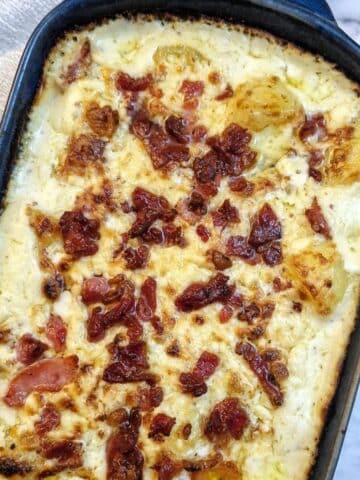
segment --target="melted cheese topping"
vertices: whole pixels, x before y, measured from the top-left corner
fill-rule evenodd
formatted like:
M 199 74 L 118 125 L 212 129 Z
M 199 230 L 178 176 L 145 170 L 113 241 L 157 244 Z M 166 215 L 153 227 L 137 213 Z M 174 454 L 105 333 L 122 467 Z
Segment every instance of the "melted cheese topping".
M 166 197 L 173 206 L 190 194 L 194 177 L 191 168 L 178 168 L 166 176 L 155 170 L 141 143 L 130 132 L 124 95 L 114 87 L 113 77 L 118 70 L 137 78 L 155 70 L 154 57 L 161 47 L 184 45 L 198 52 L 192 62 L 179 50 L 160 59 L 167 65 L 157 84 L 165 94 L 160 100 L 170 113 L 181 114 L 183 97 L 178 91 L 184 79 L 204 81 L 205 90 L 196 113 L 198 123 L 206 126 L 209 135 L 220 134 L 233 120 L 252 132 L 251 147 L 258 152 L 257 165 L 246 174 L 251 180 L 271 179 L 275 185 L 245 199 L 228 189 L 226 178 L 221 182 L 218 194 L 209 201 L 209 212 L 228 199 L 238 208 L 242 223 L 229 226 L 223 232 L 213 227 L 210 214 L 201 220 L 213 234 L 206 247 L 195 233 L 195 227 L 177 219 L 184 229 L 187 248 L 154 246 L 146 269 L 126 272 L 138 289 L 149 274 L 158 281 L 158 314 L 165 322 L 165 333 L 160 339 L 149 324 L 144 324 L 150 370 L 160 376 L 165 399 L 155 411 L 177 418 L 171 434 L 162 444 L 148 438 L 148 425 L 144 420 L 138 440 L 145 459 L 144 480 L 158 478 L 152 467 L 159 452 L 165 450 L 177 459 L 201 459 L 215 450 L 203 433 L 204 423 L 215 404 L 228 396 L 237 396 L 250 416 L 250 426 L 240 440 L 232 440 L 221 449 L 224 459 L 236 463 L 241 480 L 304 480 L 313 462 L 324 419 L 324 412 L 334 392 L 338 371 L 354 322 L 359 286 L 360 185 L 353 176 L 335 179 L 329 173 L 319 185 L 308 174 L 308 147 L 298 140 L 297 130 L 303 114 L 324 113 L 329 131 L 359 124 L 360 103 L 353 84 L 329 64 L 290 45 L 284 45 L 269 35 L 219 23 L 121 18 L 67 37 L 54 48 L 44 70 L 44 84 L 33 107 L 17 163 L 13 171 L 0 222 L 0 330 L 10 332 L 1 347 L 0 396 L 4 397 L 10 380 L 21 368 L 14 355 L 17 338 L 28 332 L 45 341 L 44 327 L 51 312 L 62 316 L 68 326 L 66 354 L 77 354 L 82 365 L 91 364 L 93 369 L 57 393 L 30 394 L 24 407 L 15 410 L 0 401 L 0 454 L 26 460 L 35 467 L 44 460 L 35 453 L 39 443 L 33 427 L 42 405 L 49 401 L 58 406 L 72 399 L 72 408 L 61 408 L 61 425 L 49 434 L 49 439 L 77 438 L 84 446 L 84 466 L 77 470 L 66 470 L 51 477 L 59 479 L 106 478 L 105 444 L 112 430 L 100 417 L 126 404 L 129 393 L 136 391 L 138 384 L 107 384 L 100 378 L 110 358 L 106 347 L 123 327 L 109 328 L 103 341 L 90 344 L 86 339 L 87 307 L 81 302 L 80 289 L 83 279 L 99 273 L 109 278 L 125 271 L 123 259 L 111 259 L 123 233 L 131 227 L 134 214 L 108 213 L 102 225 L 98 254 L 75 261 L 67 275 L 72 284 L 52 305 L 40 292 L 45 274 L 39 266 L 36 235 L 30 225 L 27 210 L 30 206 L 55 219 L 74 207 L 75 198 L 89 188 L 102 183 L 97 174 L 59 176 L 57 169 L 63 160 L 70 136 L 90 130 L 83 118 L 86 105 L 92 100 L 119 111 L 120 124 L 105 149 L 104 173 L 112 182 L 119 201 L 129 200 L 136 185 Z M 273 347 L 280 349 L 288 367 L 290 377 L 282 384 L 286 401 L 275 410 L 246 361 L 233 351 L 241 330 L 236 316 L 222 326 L 218 319 L 221 304 L 213 304 L 196 313 L 177 312 L 173 299 L 193 282 L 207 280 L 214 272 L 204 250 L 221 247 L 229 235 L 248 235 L 250 219 L 265 201 L 271 204 L 283 227 L 284 264 L 271 268 L 261 263 L 252 267 L 236 257 L 226 273 L 242 294 L 276 302 L 276 308 L 264 336 L 257 341 L 258 348 Z M 297 257 L 315 266 L 311 276 L 315 285 L 327 274 L 340 288 L 328 315 L 321 315 L 311 301 L 304 301 L 301 313 L 292 310 L 292 300 L 300 300 L 295 287 L 276 294 L 271 283 L 276 276 L 287 276 L 297 287 L 303 280 L 290 261 Z M 179 391 L 179 373 L 190 371 L 204 349 L 217 354 L 221 363 L 209 380 L 207 393 L 196 399 Z M 313 232 L 304 214 L 316 195 L 333 235 L 331 266 L 319 270 L 308 256 L 326 247 L 322 236 Z M 65 87 L 60 77 L 86 37 L 90 40 L 93 61 L 86 75 Z M 236 95 L 225 101 L 213 100 L 229 83 Z M 176 359 L 165 352 L 175 338 L 181 346 L 181 355 Z M 50 256 L 57 261 L 64 255 L 61 241 L 51 246 Z M 327 160 L 335 146 L 331 137 L 320 144 Z M 264 112 L 261 96 L 279 107 L 280 113 Z M 190 439 L 182 439 L 181 430 L 185 423 L 193 424 Z M 209 73 L 220 72 L 220 85 L 209 83 Z M 207 150 L 204 145 L 191 146 L 193 157 Z M 196 325 L 192 319 L 198 312 L 205 320 L 204 325 Z M 177 478 L 191 478 L 184 471 Z

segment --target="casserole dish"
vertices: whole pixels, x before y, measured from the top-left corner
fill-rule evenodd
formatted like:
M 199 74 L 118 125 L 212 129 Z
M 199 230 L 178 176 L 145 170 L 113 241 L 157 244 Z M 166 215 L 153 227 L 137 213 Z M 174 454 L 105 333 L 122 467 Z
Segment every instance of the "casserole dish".
M 21 129 L 21 121 L 26 118 L 26 112 L 32 102 L 40 75 L 43 62 L 55 40 L 64 31 L 78 25 L 82 25 L 124 11 L 155 12 L 165 12 L 196 15 L 201 14 L 233 20 L 262 28 L 294 42 L 324 56 L 328 59 L 335 62 L 350 76 L 358 81 L 359 77 L 358 57 L 359 49 L 333 23 L 330 11 L 324 5 L 321 9 L 320 13 L 329 15 L 327 20 L 313 15 L 303 8 L 305 2 L 299 7 L 293 6 L 286 2 L 243 2 L 239 4 L 231 2 L 200 2 L 197 6 L 179 2 L 149 2 L 136 4 L 123 2 L 114 2 L 100 5 L 94 2 L 65 2 L 52 12 L 38 28 L 25 52 L 4 117 L 1 129 L 2 177 L 2 188 L 4 190 Z M 346 424 L 355 392 L 358 375 L 357 371 L 356 344 L 359 335 L 358 330 L 354 334 L 349 349 L 337 395 L 333 405 L 334 413 L 330 412 L 324 438 L 320 447 L 319 460 L 314 470 L 314 478 L 323 479 L 330 478 L 335 467 L 336 459 L 342 436 L 340 432 Z

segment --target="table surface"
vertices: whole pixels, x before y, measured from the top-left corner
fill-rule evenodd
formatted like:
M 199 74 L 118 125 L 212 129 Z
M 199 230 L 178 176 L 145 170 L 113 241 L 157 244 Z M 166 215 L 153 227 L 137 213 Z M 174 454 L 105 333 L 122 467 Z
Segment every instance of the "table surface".
M 51 8 L 58 4 L 60 0 L 0 0 L 0 117 L 1 117 L 20 56 L 25 44 L 36 25 Z M 334 480 L 354 480 L 360 477 L 360 394 L 359 392 L 354 408 L 345 439 L 343 448 L 335 475 Z M 331 7 L 340 26 L 351 36 L 360 43 L 360 0 L 327 0 Z

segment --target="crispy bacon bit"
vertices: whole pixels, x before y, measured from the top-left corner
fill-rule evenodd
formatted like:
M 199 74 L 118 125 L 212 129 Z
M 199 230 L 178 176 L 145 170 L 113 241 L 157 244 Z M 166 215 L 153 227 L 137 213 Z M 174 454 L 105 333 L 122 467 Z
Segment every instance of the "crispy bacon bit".
M 155 383 L 156 377 L 148 371 L 149 366 L 146 357 L 146 344 L 142 341 L 131 343 L 124 347 L 120 347 L 116 344 L 111 344 L 110 349 L 113 361 L 104 371 L 103 378 L 107 383 L 124 383 L 145 381 L 151 385 Z
M 106 160 L 103 155 L 106 144 L 106 142 L 91 134 L 81 134 L 78 136 L 72 137 L 69 144 L 67 154 L 65 160 L 64 169 L 72 171 L 75 173 L 83 173 L 89 165 L 95 165 Z
M 211 235 L 208 229 L 202 224 L 201 224 L 197 226 L 196 231 L 197 234 L 204 243 L 206 243 L 209 239 Z
M 221 80 L 221 78 L 219 72 L 215 71 L 211 72 L 210 72 L 208 76 L 209 82 L 215 85 L 219 84 Z
M 146 245 L 142 245 L 137 249 L 131 248 L 133 247 L 129 247 L 123 252 L 123 257 L 126 263 L 126 268 L 133 270 L 140 269 L 144 268 L 146 266 L 149 256 L 149 249 Z
M 139 408 L 143 411 L 150 411 L 157 407 L 162 403 L 163 397 L 163 391 L 161 387 L 147 387 L 139 390 L 137 395 L 138 397 L 138 404 Z
M 163 323 L 160 317 L 156 315 L 155 314 L 152 318 L 151 316 L 150 322 L 154 329 L 158 336 L 159 335 L 163 335 L 165 328 Z
M 282 230 L 281 225 L 275 213 L 269 204 L 265 203 L 261 208 L 258 213 L 254 216 L 251 222 L 251 229 L 249 237 L 249 243 L 253 246 L 257 248 L 265 244 L 281 238 L 282 234 Z
M 162 231 L 164 239 L 164 244 L 168 246 L 175 246 L 183 247 L 186 245 L 186 241 L 183 235 L 182 228 L 172 223 L 168 223 L 163 226 Z
M 158 476 L 158 480 L 172 480 L 183 468 L 181 462 L 175 462 L 168 456 L 162 453 L 157 461 L 152 468 L 157 472 Z
M 154 221 L 159 220 L 166 222 L 172 221 L 176 215 L 176 210 L 172 208 L 166 198 L 162 196 L 158 196 L 140 187 L 136 187 L 132 194 L 133 205 L 137 215 L 135 220 L 129 232 L 131 239 L 142 235 L 147 231 Z
M 198 125 L 194 127 L 191 134 L 193 142 L 197 143 L 203 141 L 207 134 L 207 128 L 203 125 Z
M 87 305 L 98 302 L 102 302 L 110 290 L 109 283 L 107 279 L 101 276 L 96 276 L 84 280 L 82 286 L 81 293 L 82 301 Z
M 229 223 L 239 223 L 240 220 L 237 208 L 231 205 L 230 201 L 227 198 L 223 203 L 216 211 L 211 212 L 213 220 L 214 226 L 225 228 Z
M 227 241 L 226 247 L 226 251 L 227 255 L 239 257 L 251 265 L 254 265 L 260 262 L 260 258 L 256 251 L 254 247 L 248 243 L 248 241 L 245 237 L 241 236 L 231 236 Z
M 166 350 L 166 353 L 171 356 L 178 357 L 180 354 L 180 346 L 177 340 L 174 340 L 168 347 Z
M 76 80 L 84 76 L 86 71 L 90 65 L 92 60 L 91 57 L 91 47 L 90 42 L 87 38 L 83 43 L 77 56 L 72 64 L 68 65 L 66 72 L 62 77 L 65 84 L 71 84 Z
M 319 113 L 314 115 L 307 115 L 304 122 L 301 126 L 299 132 L 299 137 L 303 143 L 307 143 L 312 140 L 318 141 L 322 141 L 326 139 L 327 135 L 326 121 L 323 115 Z
M 274 362 L 270 364 L 270 369 L 271 373 L 275 378 L 277 382 L 289 377 L 289 372 L 286 366 L 283 362 L 277 361 Z
M 273 287 L 275 292 L 278 292 L 291 288 L 292 285 L 291 282 L 287 281 L 288 282 L 282 282 L 282 279 L 279 277 L 275 277 L 273 280 Z
M 292 304 L 292 309 L 296 312 L 301 313 L 303 307 L 301 302 L 293 301 Z
M 40 437 L 56 428 L 60 425 L 60 414 L 53 405 L 49 402 L 42 410 L 40 414 L 40 420 L 36 421 L 34 425 L 35 431 Z
M 139 430 L 142 421 L 139 409 L 133 407 L 128 415 L 124 416 L 117 430 L 108 438 L 106 446 L 107 476 L 107 480 L 141 480 L 142 476 L 144 459 L 142 453 L 136 445 L 138 440 Z
M 318 183 L 320 183 L 321 182 L 323 177 L 322 176 L 322 172 L 319 170 L 318 169 L 309 167 L 309 171 L 308 172 L 310 177 L 311 177 Z
M 97 342 L 104 338 L 107 329 L 116 324 L 122 323 L 127 325 L 129 320 L 126 316 L 131 312 L 134 307 L 135 301 L 133 291 L 128 290 L 124 290 L 124 293 L 119 302 L 107 311 L 102 311 L 101 307 L 95 307 L 92 311 L 87 322 L 87 337 L 90 342 Z
M 309 161 L 308 159 L 309 167 L 319 167 L 324 160 L 324 155 L 321 150 L 313 150 L 310 152 Z
M 227 305 L 223 306 L 219 313 L 219 317 L 220 323 L 226 323 L 229 321 L 233 314 L 233 309 L 230 305 Z
M 191 212 L 200 217 L 201 216 L 205 215 L 207 212 L 207 207 L 205 199 L 199 192 L 193 191 L 188 202 L 188 208 Z
M 189 393 L 196 397 L 203 395 L 207 391 L 207 387 L 205 382 L 214 372 L 219 364 L 219 357 L 212 353 L 206 351 L 201 354 L 194 368 L 191 372 L 187 373 L 180 373 L 180 383 L 182 387 L 182 391 L 185 393 Z
M 83 453 L 82 446 L 80 443 L 67 440 L 63 440 L 58 442 L 46 441 L 41 446 L 41 455 L 47 459 L 56 459 L 59 464 L 68 468 L 77 468 L 81 466 L 83 462 Z
M 211 253 L 211 259 L 216 269 L 222 271 L 232 266 L 232 262 L 230 258 L 226 256 L 222 253 L 216 250 L 212 250 Z
M 100 302 L 105 304 L 112 303 L 121 299 L 125 295 L 131 296 L 134 292 L 135 288 L 132 282 L 124 275 L 121 274 L 108 280 L 103 277 L 94 277 L 88 278 L 83 282 L 81 290 L 81 300 L 87 305 Z
M 56 300 L 60 295 L 64 289 L 65 288 L 65 284 L 63 276 L 58 273 L 53 276 L 48 277 L 48 278 L 44 281 L 42 289 L 46 297 L 50 300 Z
M 105 137 L 110 138 L 112 137 L 119 123 L 119 115 L 117 111 L 112 109 L 111 106 L 107 105 L 102 107 L 101 108 L 97 102 L 91 102 L 87 107 L 85 112 L 85 116 L 88 123 L 93 132 L 97 135 Z
M 16 356 L 17 360 L 25 365 L 29 365 L 33 363 L 39 359 L 48 348 L 48 345 L 35 338 L 30 334 L 23 334 L 20 338 L 17 344 L 16 349 Z
M 133 315 L 128 315 L 125 319 L 125 324 L 127 328 L 127 336 L 128 338 L 130 343 L 136 342 L 140 340 L 142 337 L 143 333 L 143 329 L 142 325 L 137 318 Z
M 51 237 L 55 233 L 57 229 L 57 225 L 47 216 L 39 212 L 34 211 L 30 209 L 30 223 L 36 234 L 39 238 L 46 237 Z
M 264 245 L 260 247 L 256 250 L 262 255 L 263 260 L 267 265 L 272 266 L 277 265 L 281 263 L 283 258 L 282 253 L 281 243 L 279 241 L 275 241 Z
M 8 391 L 4 399 L 7 404 L 11 407 L 20 407 L 24 405 L 27 397 L 33 392 L 58 392 L 66 385 L 74 381 L 77 375 L 78 369 L 78 357 L 74 355 L 63 358 L 52 358 L 41 360 L 27 367 L 19 372 L 10 382 Z
M 65 252 L 77 258 L 84 256 L 90 256 L 95 254 L 98 250 L 97 242 L 100 238 L 99 229 L 100 225 L 98 220 L 85 217 L 81 211 L 75 211 L 66 211 L 61 217 L 59 223 L 63 239 Z
M 323 235 L 327 239 L 331 239 L 331 235 L 330 228 L 328 224 L 326 219 L 323 214 L 320 206 L 316 197 L 314 197 L 310 208 L 305 210 L 305 214 L 314 232 Z
M 195 317 L 193 317 L 193 322 L 197 325 L 204 325 L 205 321 L 204 317 L 199 315 L 195 315 Z
M 233 177 L 229 182 L 229 186 L 231 191 L 236 192 L 240 194 L 245 197 L 250 196 L 251 196 L 254 191 L 255 187 L 255 185 L 253 182 L 249 181 L 243 176 Z
M 190 157 L 190 153 L 188 147 L 183 144 L 176 141 L 172 135 L 171 136 L 159 125 L 153 122 L 147 118 L 147 113 L 143 111 L 139 111 L 134 116 L 131 123 L 130 130 L 139 140 L 141 140 L 152 161 L 154 168 L 159 169 L 164 167 L 170 163 L 178 163 L 187 162 Z
M 192 429 L 192 427 L 191 423 L 188 423 L 184 425 L 182 429 L 182 435 L 185 440 L 186 440 L 190 437 Z
M 242 355 L 249 365 L 252 370 L 258 378 L 267 395 L 274 406 L 281 406 L 283 402 L 283 395 L 275 378 L 269 370 L 265 362 L 257 350 L 255 346 L 247 342 L 237 343 L 235 350 L 237 354 Z
M 250 324 L 253 324 L 255 319 L 259 318 L 261 315 L 261 310 L 259 305 L 252 301 L 244 301 L 237 315 L 237 318 L 241 321 L 245 321 Z
M 184 94 L 184 108 L 191 110 L 197 108 L 198 104 L 198 98 L 203 94 L 204 90 L 204 82 L 200 81 L 196 81 L 184 80 L 181 86 L 179 91 Z
M 200 183 L 205 184 L 212 182 L 215 178 L 217 173 L 217 162 L 218 158 L 215 152 L 210 151 L 202 157 L 198 157 L 194 160 L 193 167 L 194 172 L 196 180 Z
M 189 126 L 187 120 L 182 117 L 177 117 L 174 115 L 172 115 L 166 119 L 165 124 L 165 128 L 167 133 L 174 138 L 177 142 L 181 144 L 185 144 L 189 142 Z
M 229 397 L 216 404 L 212 411 L 205 427 L 205 434 L 211 441 L 215 441 L 219 438 L 226 437 L 228 434 L 236 440 L 240 439 L 249 423 L 249 419 L 246 411 L 242 408 L 238 399 L 233 397 Z
M 51 342 L 56 352 L 64 351 L 66 342 L 67 332 L 67 328 L 65 323 L 62 318 L 58 315 L 51 314 L 46 326 L 46 333 L 47 337 Z
M 143 91 L 149 88 L 153 83 L 153 77 L 150 73 L 145 76 L 136 78 L 131 77 L 131 76 L 124 72 L 119 72 L 116 77 L 115 82 L 116 88 L 119 90 L 135 92 Z
M 219 101 L 225 100 L 232 97 L 234 93 L 234 92 L 230 84 L 227 84 L 223 92 L 216 96 L 215 99 Z
M 251 134 L 245 129 L 234 123 L 231 123 L 224 131 L 221 136 L 217 135 L 208 139 L 207 143 L 211 146 L 217 157 L 217 173 L 223 176 L 227 175 L 236 176 L 241 175 L 243 171 L 253 166 L 256 160 L 257 153 L 249 148 L 249 143 L 251 139 Z
M 156 281 L 152 277 L 148 277 L 144 282 L 142 286 L 140 291 L 140 295 L 136 307 L 136 311 L 138 318 L 144 321 L 148 321 L 154 316 L 156 309 L 157 304 L 156 293 L 156 289 L 157 285 Z
M 148 436 L 150 438 L 152 438 L 157 441 L 162 441 L 164 436 L 169 436 L 173 427 L 176 422 L 176 417 L 171 417 L 163 413 L 158 413 L 153 419 L 150 426 L 150 430 Z
M 179 311 L 187 312 L 197 310 L 215 302 L 222 302 L 227 300 L 232 294 L 233 288 L 227 284 L 229 278 L 221 273 L 219 273 L 205 282 L 196 282 L 187 287 L 181 295 L 176 298 L 175 304 Z
M 31 473 L 32 467 L 28 463 L 16 460 L 12 458 L 8 457 L 3 457 L 3 455 L 0 459 L 0 474 L 8 478 L 17 475 L 22 476 L 26 476 Z

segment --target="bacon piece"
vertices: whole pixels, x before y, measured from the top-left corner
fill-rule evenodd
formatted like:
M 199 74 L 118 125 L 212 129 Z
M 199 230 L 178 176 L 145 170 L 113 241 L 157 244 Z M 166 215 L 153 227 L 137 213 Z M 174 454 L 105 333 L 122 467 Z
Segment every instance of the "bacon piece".
M 150 426 L 150 430 L 148 436 L 150 438 L 152 438 L 158 441 L 162 441 L 164 436 L 170 436 L 171 431 L 176 422 L 176 417 L 170 417 L 163 413 L 158 413 L 153 419 Z
M 129 247 L 123 252 L 123 257 L 126 263 L 126 268 L 132 270 L 141 269 L 145 267 L 148 261 L 149 255 L 149 249 L 146 245 L 142 245 L 137 249 L 131 248 L 133 247 Z
M 48 345 L 35 338 L 30 334 L 23 334 L 20 338 L 17 344 L 16 349 L 16 356 L 17 360 L 25 365 L 29 365 L 33 363 L 39 359 L 48 348 Z
M 220 323 L 226 323 L 229 321 L 233 314 L 233 309 L 230 305 L 227 305 L 223 306 L 219 313 L 219 317 Z
M 249 419 L 247 414 L 240 404 L 238 398 L 228 397 L 215 405 L 207 421 L 205 428 L 205 434 L 210 441 L 215 441 L 219 438 L 226 437 L 228 434 L 236 440 L 240 439 L 249 423 Z
M 317 168 L 320 166 L 324 159 L 324 154 L 319 150 L 314 150 L 310 152 L 310 156 L 308 161 L 309 165 L 309 169 L 308 170 L 309 176 L 313 178 L 317 183 L 321 182 L 322 178 L 322 174 L 320 170 Z
M 181 373 L 179 378 L 183 393 L 189 393 L 196 397 L 203 395 L 207 391 L 207 387 L 205 382 L 214 372 L 219 364 L 219 360 L 218 356 L 205 350 L 201 355 L 198 360 L 193 370 L 189 373 Z
M 140 296 L 137 303 L 136 308 L 137 315 L 141 320 L 145 321 L 149 321 L 155 313 L 157 304 L 156 295 L 156 289 L 157 285 L 156 280 L 149 276 L 144 282 L 141 288 L 140 292 Z
M 52 404 L 48 403 L 42 410 L 40 414 L 40 419 L 34 423 L 35 432 L 40 436 L 43 436 L 47 433 L 51 431 L 60 425 L 60 414 Z
M 144 459 L 142 454 L 137 445 L 140 427 L 142 419 L 138 408 L 132 408 L 128 414 L 122 415 L 120 423 L 117 430 L 109 437 L 106 444 L 107 480 L 141 480 L 142 476 Z
M 179 90 L 180 92 L 184 94 L 184 102 L 183 104 L 185 109 L 191 110 L 197 108 L 198 104 L 198 98 L 203 94 L 204 90 L 204 82 L 200 81 L 196 81 L 184 80 Z
M 229 186 L 231 191 L 239 193 L 243 196 L 248 197 L 246 196 L 251 196 L 254 191 L 255 187 L 255 185 L 253 182 L 249 181 L 243 176 L 233 177 L 229 182 Z
M 135 220 L 129 232 L 131 239 L 142 235 L 147 232 L 147 231 L 154 221 L 159 220 L 170 222 L 176 217 L 176 210 L 172 208 L 166 198 L 162 196 L 158 196 L 140 187 L 136 187 L 132 194 L 133 205 L 137 215 Z
M 232 256 L 236 256 L 242 259 L 246 262 L 252 265 L 259 263 L 260 259 L 259 255 L 257 254 L 256 250 L 253 246 L 249 244 L 247 239 L 242 236 L 232 236 L 227 240 L 226 247 L 226 254 Z
M 318 202 L 317 197 L 314 197 L 310 208 L 305 210 L 305 214 L 314 232 L 323 235 L 327 239 L 331 239 L 331 235 L 330 228 L 326 219 L 324 216 L 320 206 Z
M 72 171 L 75 173 L 83 173 L 88 166 L 104 162 L 105 160 L 103 155 L 106 144 L 106 142 L 91 134 L 80 134 L 79 136 L 75 136 L 70 139 L 68 150 L 65 160 L 64 169 Z
M 61 217 L 59 223 L 63 239 L 65 252 L 77 258 L 84 256 L 90 256 L 95 254 L 98 250 L 97 242 L 100 238 L 99 229 L 100 225 L 98 220 L 85 217 L 81 211 L 76 210 L 74 211 L 66 211 Z
M 81 292 L 82 301 L 87 305 L 99 302 L 103 302 L 104 298 L 109 291 L 110 287 L 107 279 L 101 276 L 96 276 L 87 279 L 83 281 Z
M 277 265 L 281 263 L 283 258 L 282 253 L 281 243 L 279 241 L 275 241 L 266 244 L 260 247 L 259 247 L 257 251 L 262 255 L 263 260 L 267 265 L 272 266 Z
M 149 367 L 146 357 L 146 344 L 142 340 L 128 345 L 125 347 L 120 347 L 115 344 L 110 344 L 110 350 L 113 362 L 104 370 L 103 379 L 109 383 L 124 383 L 144 381 L 150 384 L 154 384 L 156 380 L 156 376 L 147 371 Z
M 181 227 L 177 226 L 173 223 L 167 223 L 160 229 L 153 227 L 149 228 L 146 232 L 142 234 L 142 238 L 146 243 L 155 244 L 160 244 L 168 246 L 175 246 L 183 247 L 186 243 Z
M 162 453 L 152 468 L 157 472 L 158 476 L 158 480 L 172 480 L 183 468 L 181 462 L 177 462 L 173 461 L 170 457 Z
M 131 312 L 134 307 L 135 303 L 133 292 L 128 291 L 122 296 L 120 301 L 107 311 L 102 311 L 101 307 L 95 307 L 92 311 L 87 322 L 87 337 L 90 342 L 97 342 L 104 338 L 106 330 L 112 326 L 120 323 L 127 324 L 128 320 L 126 316 Z
M 179 117 L 172 115 L 165 120 L 165 126 L 166 132 L 174 138 L 178 143 L 182 144 L 186 144 L 190 141 L 189 130 L 189 126 L 187 121 L 183 117 Z
M 256 160 L 257 154 L 249 146 L 251 135 L 247 130 L 232 122 L 224 131 L 221 136 L 210 137 L 207 141 L 208 145 L 210 145 L 217 156 L 217 173 L 223 176 L 228 175 L 236 176 L 241 175 L 243 171 L 253 166 Z
M 139 390 L 137 394 L 138 400 L 138 404 L 139 408 L 143 411 L 150 411 L 157 407 L 162 403 L 163 397 L 163 389 L 160 387 L 146 387 L 148 388 L 143 388 Z
M 322 180 L 323 176 L 321 171 L 315 168 L 309 167 L 309 168 L 308 172 L 310 177 L 311 177 L 318 183 L 320 183 Z
M 180 346 L 178 341 L 176 340 L 174 340 L 169 346 L 166 350 L 166 353 L 171 356 L 178 357 L 180 354 Z
M 265 203 L 261 208 L 257 214 L 252 218 L 251 224 L 251 228 L 249 238 L 249 244 L 257 248 L 265 244 L 281 238 L 282 234 L 282 230 L 281 225 L 275 213 L 269 204 Z
M 65 323 L 62 318 L 58 315 L 51 314 L 46 326 L 46 332 L 47 338 L 51 341 L 56 352 L 64 351 L 66 342 L 67 332 L 67 328 Z
M 150 157 L 155 169 L 160 169 L 171 163 L 178 163 L 187 162 L 191 156 L 187 146 L 175 140 L 173 136 L 168 134 L 161 126 L 151 121 L 147 117 L 147 112 L 139 111 L 134 116 L 131 123 L 130 130 L 143 144 Z
M 0 474 L 8 478 L 16 475 L 25 477 L 32 472 L 33 468 L 26 462 L 16 460 L 10 457 L 0 456 Z
M 275 378 L 269 370 L 265 362 L 257 350 L 255 346 L 247 342 L 237 343 L 235 350 L 237 354 L 242 355 L 249 365 L 252 370 L 258 378 L 267 395 L 274 406 L 281 406 L 283 402 L 283 395 Z
M 207 208 L 205 199 L 199 192 L 195 191 L 193 191 L 188 202 L 188 209 L 192 212 L 197 216 L 199 217 L 205 215 L 207 212 Z
M 120 274 L 108 280 L 101 276 L 97 276 L 86 279 L 83 281 L 81 293 L 83 303 L 87 305 L 100 302 L 106 304 L 112 303 L 121 299 L 125 295 L 133 295 L 135 287 L 131 281 L 129 281 L 125 275 Z
M 222 253 L 216 250 L 212 250 L 211 253 L 211 259 L 216 269 L 222 271 L 232 266 L 232 262 L 230 258 L 226 256 Z
M 216 153 L 211 150 L 202 157 L 198 157 L 194 160 L 193 167 L 195 177 L 198 182 L 202 184 L 206 184 L 214 181 L 217 174 L 217 165 L 218 157 Z
M 222 92 L 214 98 L 219 101 L 225 100 L 232 97 L 234 93 L 234 92 L 230 84 L 227 84 L 223 92 Z
M 75 59 L 67 68 L 66 73 L 62 77 L 65 84 L 71 84 L 76 80 L 83 77 L 91 64 L 92 59 L 91 56 L 91 47 L 90 42 L 87 38 L 83 43 Z
M 116 88 L 119 90 L 137 92 L 143 91 L 149 88 L 153 83 L 153 77 L 150 73 L 142 77 L 134 78 L 124 72 L 119 72 L 116 77 L 115 82 Z
M 41 360 L 21 370 L 10 382 L 7 394 L 4 399 L 7 404 L 11 407 L 20 407 L 24 405 L 27 397 L 33 392 L 58 392 L 66 385 L 74 381 L 78 372 L 78 357 L 74 355 L 63 358 L 52 358 Z
M 75 442 L 68 440 L 64 440 L 56 442 L 46 440 L 46 441 L 41 444 L 41 453 L 44 458 L 49 459 L 55 459 L 58 464 L 67 468 L 77 468 L 81 466 L 83 462 L 83 451 L 81 443 Z
M 323 114 L 319 113 L 314 115 L 307 115 L 304 122 L 301 126 L 299 132 L 299 137 L 303 143 L 308 143 L 312 138 L 316 141 L 324 141 L 327 137 L 327 131 L 326 122 Z
M 188 312 L 200 309 L 212 303 L 225 301 L 232 295 L 233 288 L 227 284 L 229 278 L 221 273 L 219 273 L 205 282 L 197 282 L 192 284 L 184 290 L 184 292 L 176 298 L 175 303 L 177 309 L 183 312 Z
M 58 273 L 56 273 L 56 274 L 47 278 L 44 282 L 42 288 L 43 292 L 48 299 L 53 301 L 57 299 L 65 288 L 65 283 L 64 279 L 62 275 Z
M 182 431 L 183 438 L 186 440 L 190 437 L 192 429 L 192 427 L 191 423 L 188 423 L 183 426 Z
M 127 335 L 130 343 L 136 342 L 140 340 L 142 337 L 143 333 L 143 329 L 142 325 L 137 318 L 133 315 L 127 315 L 125 318 L 125 324 L 127 328 Z
M 85 112 L 85 116 L 88 123 L 93 132 L 97 135 L 105 137 L 110 138 L 112 137 L 119 123 L 119 115 L 117 111 L 112 109 L 111 106 L 107 105 L 102 107 L 101 108 L 97 102 L 91 102 L 87 107 Z
M 208 229 L 203 225 L 201 224 L 197 226 L 196 231 L 197 234 L 204 243 L 206 243 L 209 239 L 211 235 Z
M 233 223 L 239 223 L 240 220 L 237 208 L 231 205 L 230 201 L 227 198 L 223 203 L 216 211 L 211 212 L 213 220 L 214 226 L 225 228 L 228 224 Z

